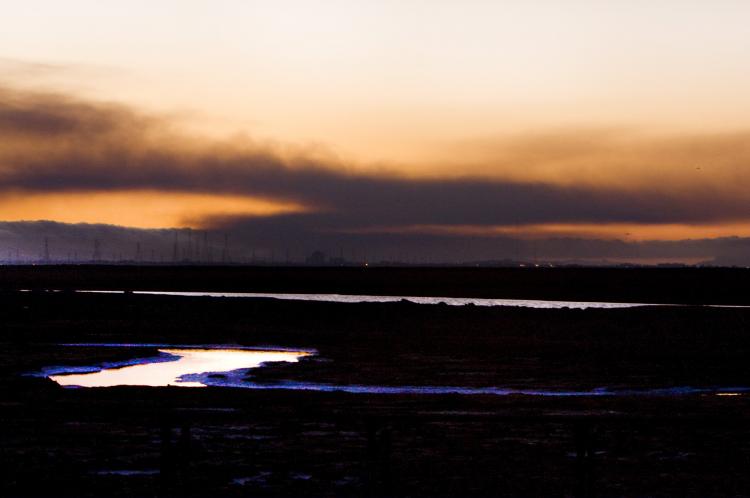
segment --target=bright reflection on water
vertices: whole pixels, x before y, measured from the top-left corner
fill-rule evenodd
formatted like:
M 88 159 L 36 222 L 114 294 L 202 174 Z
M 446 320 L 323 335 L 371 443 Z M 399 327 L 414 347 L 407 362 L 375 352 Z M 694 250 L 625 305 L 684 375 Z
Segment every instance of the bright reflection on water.
M 314 294 L 280 293 L 224 292 L 141 291 L 132 291 L 133 294 L 197 297 L 245 298 L 259 298 L 300 301 L 312 301 L 346 303 L 388 303 L 406 301 L 417 304 L 433 305 L 442 304 L 453 306 L 462 306 L 469 305 L 494 307 L 501 306 L 560 309 L 565 308 L 583 309 L 594 308 L 612 309 L 645 306 L 661 306 L 653 304 L 631 303 L 592 302 L 507 299 L 455 297 L 358 295 L 340 294 Z M 97 290 L 78 290 L 83 293 L 116 294 L 125 291 Z
M 530 388 L 422 385 L 382 385 L 334 384 L 300 381 L 282 381 L 270 383 L 256 383 L 247 378 L 247 370 L 258 367 L 267 362 L 296 362 L 302 357 L 316 353 L 312 351 L 291 350 L 247 349 L 219 346 L 168 346 L 153 344 L 75 344 L 70 346 L 133 347 L 158 347 L 159 355 L 85 367 L 49 366 L 31 375 L 48 377 L 62 386 L 77 387 L 107 387 L 128 385 L 141 386 L 217 387 L 255 389 L 279 389 L 300 391 L 343 392 L 355 394 L 482 395 L 505 396 L 513 395 L 562 397 L 593 396 L 670 396 L 693 395 L 742 396 L 750 394 L 750 386 L 723 386 L 704 387 L 682 386 L 647 388 L 636 387 L 611 389 L 603 387 L 587 390 L 570 390 Z
M 180 379 L 190 374 L 230 372 L 234 370 L 254 368 L 266 362 L 297 362 L 299 358 L 312 353 L 301 351 L 282 351 L 227 349 L 159 349 L 160 353 L 174 356 L 174 360 L 142 363 L 118 368 L 103 369 L 93 373 L 56 375 L 49 376 L 52 380 L 63 386 L 98 387 L 108 387 L 125 385 L 156 386 L 205 387 L 204 383 Z

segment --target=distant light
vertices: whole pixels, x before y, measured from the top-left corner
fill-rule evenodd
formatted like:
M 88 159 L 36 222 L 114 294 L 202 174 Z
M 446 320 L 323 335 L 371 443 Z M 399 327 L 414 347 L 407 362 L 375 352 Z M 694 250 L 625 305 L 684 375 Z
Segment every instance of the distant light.
M 742 394 L 735 392 L 726 392 L 724 393 L 718 393 L 715 395 L 720 396 L 739 396 Z

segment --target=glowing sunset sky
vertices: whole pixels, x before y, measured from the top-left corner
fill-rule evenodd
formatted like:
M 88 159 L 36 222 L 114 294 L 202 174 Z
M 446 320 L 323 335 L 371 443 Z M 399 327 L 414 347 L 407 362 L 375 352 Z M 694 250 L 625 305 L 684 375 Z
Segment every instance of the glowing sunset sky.
M 742 0 L 694 1 L 439 1 L 114 1 L 5 1 L 0 36 L 0 219 L 103 223 L 144 228 L 177 227 L 246 229 L 255 223 L 285 234 L 430 234 L 477 237 L 516 236 L 527 238 L 558 236 L 666 240 L 750 235 L 750 29 L 750 3 Z

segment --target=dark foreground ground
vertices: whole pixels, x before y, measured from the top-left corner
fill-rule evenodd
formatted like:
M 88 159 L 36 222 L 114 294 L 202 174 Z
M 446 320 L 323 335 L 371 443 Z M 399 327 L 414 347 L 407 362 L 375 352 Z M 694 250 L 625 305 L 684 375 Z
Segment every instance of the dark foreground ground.
M 0 290 L 31 289 L 81 289 L 278 292 L 470 297 L 628 302 L 645 303 L 707 304 L 737 304 L 750 305 L 750 268 L 498 268 L 344 267 L 338 268 L 296 267 L 211 266 L 44 265 L 40 266 L 0 266 Z
M 50 381 L 19 376 L 45 365 L 96 363 L 150 352 L 55 346 L 61 342 L 133 342 L 267 344 L 318 349 L 319 354 L 296 364 L 276 364 L 252 373 L 258 383 L 292 379 L 343 384 L 499 386 L 556 389 L 586 389 L 598 387 L 750 386 L 750 310 L 739 308 L 663 307 L 610 310 L 548 310 L 385 304 L 341 304 L 114 294 L 110 295 L 5 291 L 0 298 L 0 496 L 730 496 L 750 496 L 750 396 L 691 395 L 674 397 L 550 398 L 523 396 L 483 396 L 359 395 L 271 390 L 159 388 L 62 389 Z M 675 293 L 690 294 L 684 279 L 699 278 L 689 275 L 676 280 Z M 166 279 L 153 285 L 175 286 L 175 280 Z M 344 293 L 333 273 L 331 287 Z M 435 272 L 425 279 L 448 279 Z M 51 278 L 40 273 L 26 279 Z

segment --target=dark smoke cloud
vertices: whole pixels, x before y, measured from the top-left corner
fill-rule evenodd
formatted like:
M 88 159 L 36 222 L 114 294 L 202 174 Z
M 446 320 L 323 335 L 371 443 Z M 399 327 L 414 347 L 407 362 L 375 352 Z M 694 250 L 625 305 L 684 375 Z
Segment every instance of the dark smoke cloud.
M 420 251 L 430 244 L 455 251 L 472 240 L 468 237 L 362 233 L 363 229 L 382 227 L 396 228 L 420 225 L 467 225 L 480 226 L 555 223 L 705 223 L 750 219 L 750 201 L 740 188 L 721 191 L 709 186 L 686 187 L 662 184 L 636 188 L 543 183 L 479 178 L 408 178 L 393 174 L 352 173 L 339 163 L 285 153 L 247 141 L 210 142 L 176 132 L 166 119 L 148 116 L 121 105 L 93 103 L 66 96 L 0 89 L 0 191 L 56 192 L 107 191 L 150 189 L 165 191 L 236 194 L 299 202 L 311 208 L 309 213 L 248 219 L 219 218 L 195 220 L 197 225 L 240 234 L 247 245 L 282 248 L 305 237 L 305 250 L 312 246 L 365 245 L 387 251 L 386 247 L 409 245 Z M 481 254 L 496 252 L 498 247 L 509 254 L 520 242 L 497 238 L 483 238 Z M 587 254 L 595 252 L 578 245 L 578 250 Z
M 39 140 L 44 140 L 64 138 L 69 139 L 82 139 L 95 141 L 113 132 L 127 133 L 129 129 L 133 131 L 156 124 L 156 119 L 140 115 L 122 106 L 101 104 L 95 105 L 77 100 L 64 95 L 32 93 L 0 88 L 0 133 L 7 138 L 12 139 L 19 136 L 35 136 Z

